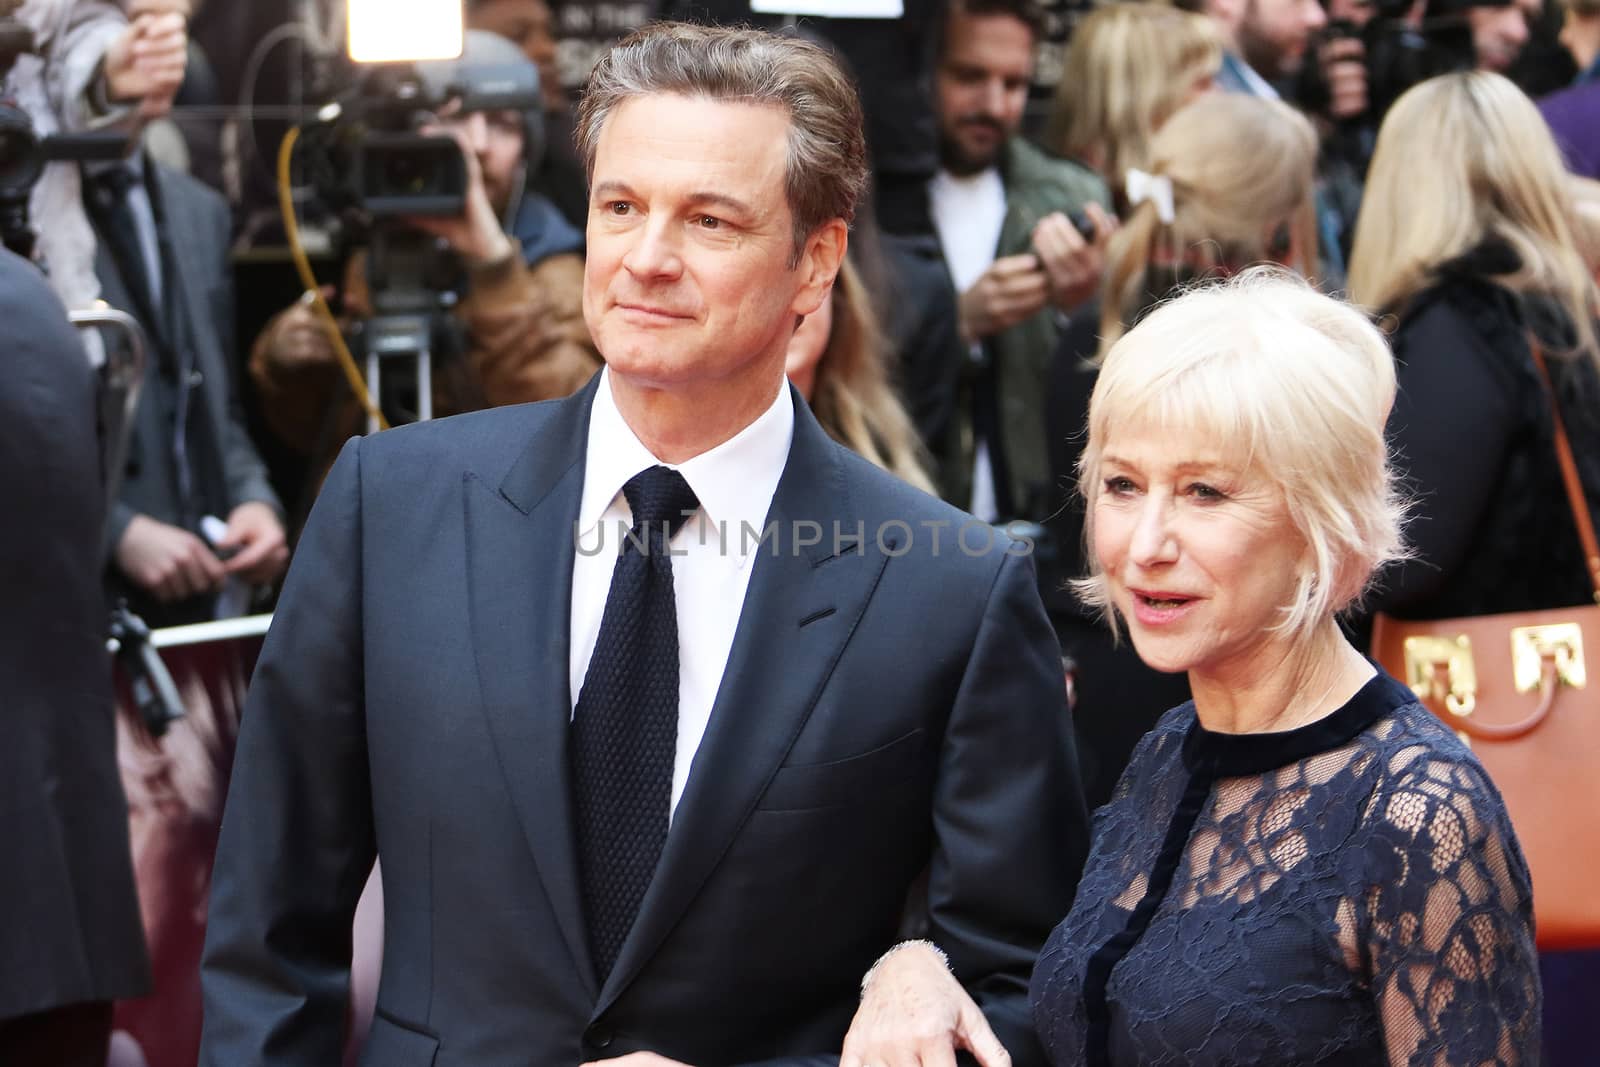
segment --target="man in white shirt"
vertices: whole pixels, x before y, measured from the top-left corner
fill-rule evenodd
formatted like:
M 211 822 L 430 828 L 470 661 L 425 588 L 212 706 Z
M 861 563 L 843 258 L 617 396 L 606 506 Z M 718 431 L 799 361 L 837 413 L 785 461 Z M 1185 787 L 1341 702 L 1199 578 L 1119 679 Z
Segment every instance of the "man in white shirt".
M 929 929 L 1017 1064 L 1041 1063 L 1025 996 L 1035 953 L 1070 901 L 1087 838 L 1058 653 L 1035 588 L 1026 546 L 911 488 L 830 440 L 784 379 L 785 348 L 798 322 L 828 299 L 866 172 L 859 103 L 838 65 L 813 44 L 752 31 L 658 24 L 624 41 L 596 67 L 578 121 L 591 184 L 584 313 L 607 368 L 578 396 L 401 428 L 349 444 L 330 474 L 303 535 L 249 698 L 217 859 L 206 959 L 205 1065 L 329 1062 L 337 1058 L 348 980 L 350 916 L 374 857 L 381 856 L 385 902 L 383 975 L 364 1063 L 562 1067 L 588 1061 L 822 1064 L 837 1056 L 869 964 L 894 944 L 909 897 L 921 884 Z
M 1048 156 L 1019 136 L 1042 22 L 1031 0 L 953 0 L 941 38 L 935 79 L 942 166 L 929 185 L 930 203 L 945 261 L 959 295 L 959 328 L 972 356 L 962 375 L 950 438 L 941 445 L 941 484 L 946 498 L 988 521 L 1045 518 L 1050 498 L 1043 401 L 1061 317 L 1095 295 L 1101 267 L 1100 247 L 1113 228 L 1104 183 L 1088 168 Z M 1068 218 L 1075 214 L 1096 227 L 1087 237 Z

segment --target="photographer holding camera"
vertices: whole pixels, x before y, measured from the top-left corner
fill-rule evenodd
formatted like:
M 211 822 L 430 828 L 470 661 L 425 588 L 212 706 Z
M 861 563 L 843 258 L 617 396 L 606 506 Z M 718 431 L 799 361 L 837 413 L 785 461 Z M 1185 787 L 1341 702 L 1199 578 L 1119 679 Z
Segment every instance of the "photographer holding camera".
M 0 16 L 31 33 L 30 50 L 18 57 L 5 83 L 5 93 L 31 122 L 33 137 L 98 130 L 127 130 L 145 108 L 169 103 L 183 81 L 189 0 L 129 0 L 121 6 L 104 0 L 0 0 Z M 47 268 L 53 286 L 69 309 L 87 308 L 100 293 L 94 270 L 94 239 L 79 202 L 78 170 L 69 163 L 51 163 L 26 194 L 37 241 L 36 256 Z
M 403 221 L 446 245 L 465 272 L 464 294 L 452 313 L 464 339 L 462 358 L 434 362 L 434 411 L 440 415 L 568 395 L 589 379 L 600 363 L 582 316 L 583 238 L 546 198 L 526 190 L 525 177 L 542 156 L 543 120 L 537 109 L 476 108 L 475 86 L 513 73 L 537 97 L 538 71 L 512 43 L 487 31 L 469 31 L 461 59 L 418 64 L 418 72 L 435 96 L 450 98 L 439 110 L 437 127 L 460 141 L 466 161 L 466 207 L 458 217 L 407 217 Z M 319 476 L 345 438 L 360 430 L 362 411 L 343 383 L 328 336 L 306 300 L 276 315 L 256 341 L 249 365 L 270 425 L 286 442 L 312 457 Z M 346 266 L 343 300 L 346 320 L 363 320 L 373 313 L 365 272 L 365 254 L 357 253 Z

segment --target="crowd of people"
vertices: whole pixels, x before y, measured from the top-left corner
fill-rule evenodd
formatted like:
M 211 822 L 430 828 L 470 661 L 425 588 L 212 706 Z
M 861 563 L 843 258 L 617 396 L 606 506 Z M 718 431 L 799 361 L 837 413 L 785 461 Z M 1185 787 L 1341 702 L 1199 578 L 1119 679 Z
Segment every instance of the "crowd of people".
M 1374 617 L 1422 620 L 1576 607 L 1600 597 L 1563 478 L 1600 506 L 1600 16 L 1586 0 L 1377 5 L 1348 0 L 1115 0 L 1077 8 L 1044 108 L 1036 93 L 1058 11 L 1027 0 L 907 0 L 896 17 L 795 19 L 730 0 L 613 12 L 603 48 L 576 0 L 466 0 L 462 55 L 414 64 L 418 130 L 460 148 L 460 204 L 375 220 L 332 204 L 316 138 L 302 138 L 285 200 L 328 233 L 318 289 L 260 315 L 234 284 L 243 234 L 261 248 L 236 137 L 214 137 L 220 111 L 194 105 L 230 66 L 198 0 L 0 0 L 0 15 L 32 32 L 4 87 L 36 134 L 103 135 L 1 196 L 0 329 L 15 368 L 0 388 L 0 478 L 21 519 L 6 526 L 0 656 L 18 708 L 0 774 L 18 871 L 0 890 L 0 1063 L 138 1067 L 291 1063 L 661 1063 L 1021 1064 L 1586 1062 L 1600 951 L 1536 945 L 1537 886 L 1496 783 L 1452 729 L 1370 657 Z M 152 721 L 145 678 L 104 652 L 113 607 L 158 631 L 271 612 L 265 644 L 221 639 L 162 653 L 182 717 Z M 108 391 L 127 341 L 68 323 L 106 306 L 132 317 L 145 353 L 134 406 Z M 411 287 L 421 290 L 429 373 L 380 357 Z

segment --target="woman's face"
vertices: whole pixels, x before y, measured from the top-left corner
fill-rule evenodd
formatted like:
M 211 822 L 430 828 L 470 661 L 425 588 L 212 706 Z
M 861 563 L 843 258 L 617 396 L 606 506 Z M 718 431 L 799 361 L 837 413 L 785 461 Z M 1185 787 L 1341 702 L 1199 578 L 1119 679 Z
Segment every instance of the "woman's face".
M 1289 651 L 1290 639 L 1272 630 L 1295 595 L 1298 575 L 1311 565 L 1306 545 L 1290 519 L 1281 490 L 1257 472 L 1239 467 L 1200 435 L 1135 425 L 1116 431 L 1106 444 L 1101 464 L 1101 484 L 1093 490 L 1094 549 L 1109 584 L 1113 604 L 1126 623 L 1133 645 L 1146 664 L 1165 672 L 1185 671 L 1227 685 L 1261 678 L 1278 666 Z
M 794 333 L 787 349 L 785 369 L 787 376 L 808 403 L 812 398 L 818 364 L 831 336 L 833 296 L 829 296 L 815 311 L 805 317 Z

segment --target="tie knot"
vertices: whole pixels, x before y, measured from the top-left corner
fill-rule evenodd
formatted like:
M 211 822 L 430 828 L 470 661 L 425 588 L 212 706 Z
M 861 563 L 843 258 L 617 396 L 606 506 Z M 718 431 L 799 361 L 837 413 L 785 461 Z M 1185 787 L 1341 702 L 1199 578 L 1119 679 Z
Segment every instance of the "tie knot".
M 93 176 L 92 182 L 102 195 L 111 200 L 120 200 L 132 187 L 141 183 L 140 177 L 124 163 L 119 163 L 101 170 Z
M 699 500 L 679 471 L 658 465 L 640 472 L 625 484 L 623 491 L 631 509 L 635 528 L 667 526 L 669 539 L 679 531 L 692 513 L 699 507 Z

